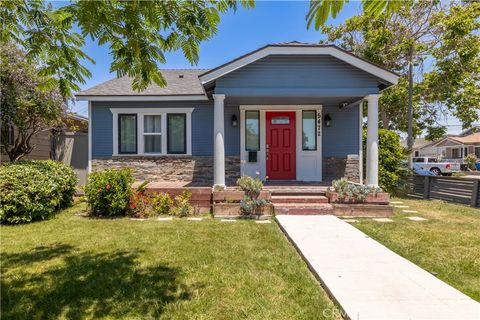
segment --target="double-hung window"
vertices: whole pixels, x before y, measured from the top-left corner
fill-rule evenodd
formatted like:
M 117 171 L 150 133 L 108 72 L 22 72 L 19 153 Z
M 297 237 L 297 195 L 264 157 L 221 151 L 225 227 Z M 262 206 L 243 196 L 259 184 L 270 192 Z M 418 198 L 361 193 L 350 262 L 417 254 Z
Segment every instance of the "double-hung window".
M 162 115 L 144 115 L 143 120 L 144 121 L 143 130 L 144 153 L 155 154 L 162 154 Z

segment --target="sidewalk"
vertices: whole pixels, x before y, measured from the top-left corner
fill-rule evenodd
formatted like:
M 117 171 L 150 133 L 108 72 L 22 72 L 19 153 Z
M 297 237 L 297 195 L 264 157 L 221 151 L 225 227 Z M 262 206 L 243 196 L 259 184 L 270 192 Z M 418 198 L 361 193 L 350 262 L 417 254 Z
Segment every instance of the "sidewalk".
M 381 320 L 414 319 L 426 319 L 439 320 L 446 319 L 459 320 L 463 319 L 474 320 L 480 319 L 480 304 L 372 239 L 351 225 L 333 216 L 296 216 L 278 215 L 276 218 L 280 226 L 297 248 L 327 290 L 351 320 L 377 319 Z

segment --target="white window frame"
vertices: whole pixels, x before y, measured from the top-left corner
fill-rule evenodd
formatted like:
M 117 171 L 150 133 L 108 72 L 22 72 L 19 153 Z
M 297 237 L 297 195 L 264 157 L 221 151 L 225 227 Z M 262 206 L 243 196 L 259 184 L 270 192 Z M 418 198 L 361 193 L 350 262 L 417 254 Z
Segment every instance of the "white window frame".
M 162 155 L 163 151 L 163 147 L 164 141 L 163 136 L 166 136 L 166 134 L 164 126 L 164 114 L 158 113 L 143 113 L 142 116 L 142 124 L 141 139 L 142 143 L 137 146 L 142 147 L 142 154 L 153 155 Z M 157 116 L 160 115 L 161 117 L 161 129 L 160 133 L 154 132 L 148 133 L 143 130 L 145 130 L 144 126 L 145 116 Z M 158 153 L 150 152 L 145 152 L 145 136 L 161 136 L 161 146 L 162 152 Z
M 113 152 L 112 156 L 192 156 L 192 141 L 191 137 L 192 129 L 191 122 L 192 124 L 191 115 L 194 109 L 195 108 L 109 108 L 112 113 L 113 127 L 113 135 L 112 140 Z M 186 114 L 186 134 L 187 146 L 186 153 L 182 154 L 167 154 L 167 114 L 172 113 L 178 114 L 181 113 Z M 118 151 L 118 114 L 137 114 L 137 154 L 120 154 Z M 161 153 L 145 153 L 144 140 L 144 135 L 161 135 L 162 139 L 161 147 L 162 151 Z M 144 115 L 161 115 L 161 133 L 144 133 Z

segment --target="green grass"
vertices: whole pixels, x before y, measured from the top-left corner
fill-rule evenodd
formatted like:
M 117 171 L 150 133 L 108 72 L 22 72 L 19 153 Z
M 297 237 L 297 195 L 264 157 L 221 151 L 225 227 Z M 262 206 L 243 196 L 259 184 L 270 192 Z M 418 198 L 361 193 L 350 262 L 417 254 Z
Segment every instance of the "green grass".
M 436 273 L 439 278 L 476 300 L 480 302 L 480 210 L 458 205 L 449 204 L 438 201 L 415 200 L 405 199 L 393 199 L 402 202 L 410 207 L 406 210 L 417 210 L 419 213 L 403 213 L 400 208 L 395 208 L 394 222 L 388 223 L 381 223 L 368 219 L 362 219 L 353 225 L 392 250 L 430 272 Z M 428 219 L 428 221 L 418 222 L 407 220 L 405 216 L 420 216 Z
M 85 210 L 85 204 L 78 204 L 50 220 L 26 225 L 1 227 L 1 303 L 2 319 L 80 319 L 117 318 L 209 319 L 317 319 L 334 313 L 338 319 L 338 310 L 328 298 L 297 253 L 285 238 L 276 224 L 257 224 L 252 221 L 238 221 L 234 223 L 225 223 L 211 219 L 199 222 L 183 220 L 163 221 L 134 221 L 127 218 L 111 219 L 95 219 L 73 215 Z

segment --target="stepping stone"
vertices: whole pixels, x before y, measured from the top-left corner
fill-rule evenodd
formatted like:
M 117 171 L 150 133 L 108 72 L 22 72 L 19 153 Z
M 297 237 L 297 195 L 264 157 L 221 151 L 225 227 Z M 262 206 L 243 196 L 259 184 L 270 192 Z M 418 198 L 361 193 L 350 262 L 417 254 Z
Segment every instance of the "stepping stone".
M 414 221 L 424 221 L 428 220 L 428 219 L 416 216 L 410 216 L 412 217 L 407 217 L 407 219 Z
M 236 222 L 236 220 L 234 219 L 222 219 L 219 221 L 224 222 Z
M 354 219 L 343 219 L 343 221 L 350 223 L 355 223 L 359 221 L 355 219 Z
M 372 220 L 379 222 L 393 222 L 393 220 L 388 218 L 375 218 Z
M 171 217 L 159 217 L 155 220 L 160 221 L 170 221 L 174 219 Z
M 144 221 L 148 219 L 144 218 L 130 218 L 130 220 L 137 221 Z
M 409 208 L 409 206 L 405 205 L 396 205 L 393 207 L 398 208 Z
M 269 224 L 272 222 L 269 220 L 256 220 L 255 222 L 258 224 Z
M 418 211 L 414 210 L 402 210 L 402 212 L 407 213 L 418 213 Z
M 198 218 L 191 217 L 187 218 L 187 220 L 192 221 L 201 221 L 204 219 L 202 218 Z
M 401 201 L 392 201 L 389 203 L 394 204 L 403 204 L 403 202 Z

